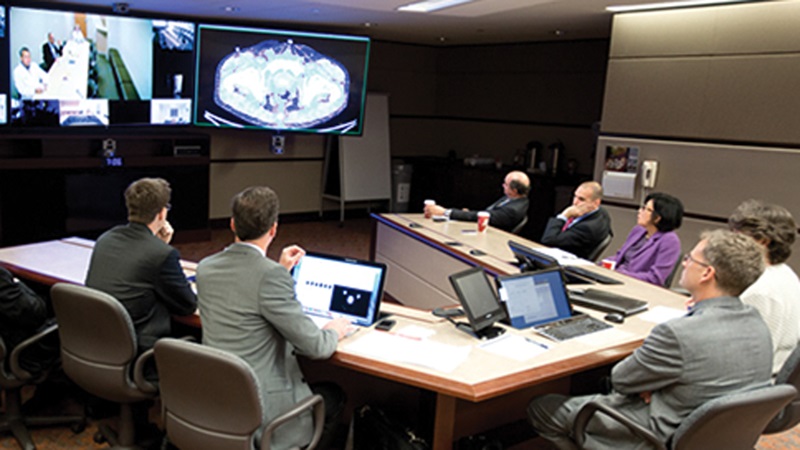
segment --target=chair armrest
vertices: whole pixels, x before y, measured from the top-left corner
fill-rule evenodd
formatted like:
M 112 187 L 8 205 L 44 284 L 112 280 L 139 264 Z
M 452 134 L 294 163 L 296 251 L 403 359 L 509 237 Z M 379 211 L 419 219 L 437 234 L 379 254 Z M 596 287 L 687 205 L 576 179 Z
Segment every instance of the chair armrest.
M 29 380 L 33 378 L 33 374 L 24 369 L 20 365 L 20 357 L 25 350 L 59 329 L 57 324 L 52 324 L 41 331 L 24 340 L 15 347 L 11 352 L 9 360 L 11 373 L 17 378 L 21 380 Z
M 148 361 L 154 358 L 154 349 L 149 349 L 138 356 L 133 369 L 133 380 L 138 389 L 146 393 L 157 393 L 159 389 L 158 383 L 149 381 L 144 376 L 144 368 Z M 179 339 L 194 342 L 195 338 L 191 336 L 184 336 Z
M 269 423 L 265 425 L 262 436 L 260 446 L 260 450 L 269 450 L 271 447 L 271 438 L 276 429 L 285 423 L 299 416 L 300 414 L 313 407 L 314 419 L 314 434 L 312 440 L 306 448 L 314 448 L 319 442 L 323 430 L 325 417 L 325 409 L 324 400 L 321 395 L 316 394 L 308 397 L 298 403 L 295 407 L 283 414 L 277 417 Z
M 574 439 L 579 448 L 583 448 L 585 437 L 585 429 L 593 415 L 598 411 L 605 414 L 626 427 L 635 435 L 649 442 L 658 450 L 667 450 L 666 445 L 657 438 L 652 432 L 629 418 L 620 412 L 606 405 L 593 400 L 583 406 L 576 416 L 574 422 L 573 431 Z
M 137 357 L 133 371 L 133 380 L 138 389 L 144 393 L 153 394 L 158 392 L 158 384 L 145 379 L 144 374 L 144 369 L 147 362 L 154 358 L 154 349 L 151 348 Z

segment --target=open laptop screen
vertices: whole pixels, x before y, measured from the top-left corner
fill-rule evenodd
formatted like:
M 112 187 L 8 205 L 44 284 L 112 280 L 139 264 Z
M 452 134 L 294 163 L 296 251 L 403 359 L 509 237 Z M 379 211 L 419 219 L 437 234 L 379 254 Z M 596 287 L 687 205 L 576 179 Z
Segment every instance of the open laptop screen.
M 533 272 L 528 272 L 518 275 L 502 277 L 498 278 L 500 299 L 505 301 L 507 311 L 512 326 L 516 328 L 525 328 L 571 317 L 571 309 L 560 269 L 555 269 Z
M 369 326 L 373 324 L 378 316 L 385 278 L 386 268 L 385 264 L 330 255 L 308 252 L 292 270 L 297 298 L 301 303 L 306 314 L 330 318 L 343 317 L 358 325 Z

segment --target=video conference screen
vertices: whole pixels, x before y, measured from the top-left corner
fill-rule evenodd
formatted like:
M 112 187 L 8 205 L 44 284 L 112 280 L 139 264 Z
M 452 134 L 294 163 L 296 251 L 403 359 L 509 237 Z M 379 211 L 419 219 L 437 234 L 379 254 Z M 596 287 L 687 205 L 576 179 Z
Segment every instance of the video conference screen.
M 368 59 L 370 40 L 365 37 L 280 31 L 273 30 L 202 25 L 198 27 L 198 54 L 195 113 L 195 124 L 202 126 L 265 129 L 300 132 L 358 135 L 362 133 Z
M 35 9 L 14 6 L 10 8 L 7 34 L 9 53 L 5 60 L 10 64 L 5 73 L 9 73 L 10 123 L 14 126 L 55 127 L 137 125 L 189 125 L 191 121 L 194 72 L 195 25 L 190 22 L 159 20 L 88 13 Z

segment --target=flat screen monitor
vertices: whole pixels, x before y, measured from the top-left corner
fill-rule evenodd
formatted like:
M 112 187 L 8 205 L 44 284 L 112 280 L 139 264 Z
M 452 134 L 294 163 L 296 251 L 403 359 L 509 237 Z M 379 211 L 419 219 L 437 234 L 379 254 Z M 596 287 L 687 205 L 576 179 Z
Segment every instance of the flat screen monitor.
M 509 240 L 508 245 L 515 257 L 521 270 L 526 271 L 540 270 L 559 267 L 559 263 L 556 259 L 549 255 L 514 241 Z
M 450 281 L 468 318 L 473 331 L 480 337 L 487 331 L 494 328 L 493 324 L 506 318 L 506 313 L 499 301 L 482 267 L 478 266 L 449 276 Z M 501 332 L 499 328 L 496 333 Z
M 198 55 L 195 109 L 195 124 L 201 126 L 265 129 L 281 131 L 357 135 L 362 134 L 370 39 L 365 37 L 245 28 L 225 27 L 201 24 L 198 28 Z
M 10 8 L 8 38 L 10 51 L 5 60 L 10 63 L 6 71 L 9 75 L 10 109 L 10 124 L 19 127 L 106 127 L 120 125 L 190 125 L 194 77 L 195 24 L 190 22 L 108 15 L 58 10 L 37 9 L 14 6 Z

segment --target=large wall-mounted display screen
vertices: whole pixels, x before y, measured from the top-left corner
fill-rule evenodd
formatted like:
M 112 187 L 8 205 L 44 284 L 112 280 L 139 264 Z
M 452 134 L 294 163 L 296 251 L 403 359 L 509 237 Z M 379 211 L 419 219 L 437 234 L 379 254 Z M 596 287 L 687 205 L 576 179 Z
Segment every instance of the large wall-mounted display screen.
M 363 118 L 370 40 L 365 37 L 295 32 L 261 29 L 226 27 L 200 24 L 198 28 L 198 56 L 195 107 L 195 124 L 202 126 L 266 129 L 282 131 L 361 135 L 363 127 Z
M 9 91 L 11 96 L 10 123 L 15 126 L 63 126 L 166 125 L 189 125 L 191 120 L 194 73 L 195 24 L 189 22 L 145 19 L 86 13 L 11 7 L 8 28 L 10 75 Z

